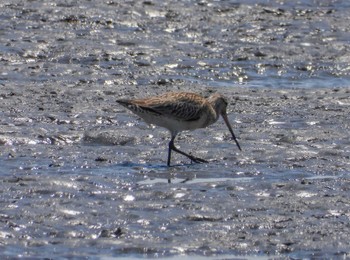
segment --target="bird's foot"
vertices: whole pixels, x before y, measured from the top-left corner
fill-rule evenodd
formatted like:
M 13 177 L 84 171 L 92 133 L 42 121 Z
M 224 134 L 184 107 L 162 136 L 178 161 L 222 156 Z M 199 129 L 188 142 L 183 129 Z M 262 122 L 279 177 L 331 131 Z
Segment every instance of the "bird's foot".
M 189 157 L 191 161 L 191 163 L 195 162 L 196 163 L 207 163 L 209 162 L 205 160 L 197 157 L 195 157 L 191 155 Z
M 196 157 L 194 161 L 193 159 L 194 162 L 199 163 L 208 163 L 208 161 L 203 159 L 199 158 Z

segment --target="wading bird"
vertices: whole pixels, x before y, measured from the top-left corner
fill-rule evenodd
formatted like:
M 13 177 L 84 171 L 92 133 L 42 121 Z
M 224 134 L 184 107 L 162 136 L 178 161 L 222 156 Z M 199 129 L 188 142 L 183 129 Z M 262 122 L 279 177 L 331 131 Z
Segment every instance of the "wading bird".
M 172 151 L 179 153 L 187 157 L 196 163 L 207 162 L 206 160 L 193 156 L 182 151 L 175 147 L 174 141 L 178 133 L 187 130 L 193 130 L 199 128 L 204 128 L 214 123 L 218 120 L 220 115 L 222 116 L 231 134 L 239 149 L 242 150 L 234 134 L 231 126 L 228 120 L 226 109 L 227 109 L 228 102 L 225 97 L 217 93 L 214 94 L 207 98 L 205 98 L 195 93 L 183 92 L 171 92 L 160 95 L 143 99 L 121 99 L 116 101 L 143 119 L 147 123 L 163 127 L 169 130 L 171 134 L 171 139 L 168 146 L 168 156 L 167 165 L 170 166 L 171 156 Z

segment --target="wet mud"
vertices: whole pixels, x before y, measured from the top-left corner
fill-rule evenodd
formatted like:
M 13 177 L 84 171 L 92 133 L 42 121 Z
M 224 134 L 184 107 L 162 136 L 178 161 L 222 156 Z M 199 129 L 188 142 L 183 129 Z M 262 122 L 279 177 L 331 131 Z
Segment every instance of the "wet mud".
M 297 6 L 277 1 L 246 1 L 242 3 L 230 1 L 178 1 L 171 3 L 160 1 L 60 1 L 53 3 L 38 1 L 13 1 L 0 3 L 0 253 L 1 257 L 48 258 L 154 257 L 185 256 L 250 256 L 284 258 L 337 258 L 350 256 L 350 212 L 349 170 L 350 166 L 350 121 L 349 56 L 348 3 L 344 1 L 330 2 L 301 1 Z M 193 164 L 184 156 L 173 154 L 174 167 L 166 167 L 167 147 L 170 135 L 166 130 L 150 126 L 117 104 L 116 100 L 123 97 L 144 97 L 159 94 L 168 91 L 191 91 L 207 96 L 217 91 L 229 98 L 229 117 L 243 150 L 238 150 L 222 120 L 207 128 L 180 134 L 175 142 L 183 150 L 210 162 L 203 164 Z

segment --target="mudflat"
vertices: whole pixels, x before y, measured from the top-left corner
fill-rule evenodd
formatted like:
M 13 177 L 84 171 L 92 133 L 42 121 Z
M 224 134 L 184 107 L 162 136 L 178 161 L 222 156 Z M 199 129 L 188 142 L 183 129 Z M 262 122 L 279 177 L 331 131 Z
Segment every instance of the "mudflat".
M 272 257 L 280 258 L 345 257 L 349 255 L 350 216 L 349 165 L 350 154 L 349 127 L 350 101 L 348 33 L 348 2 L 316 5 L 310 1 L 300 1 L 300 7 L 272 0 L 268 5 L 261 1 L 234 2 L 230 1 L 178 1 L 171 3 L 160 1 L 146 1 L 68 2 L 16 1 L 0 4 L 0 218 L 0 255 L 4 257 L 53 258 L 116 257 L 225 256 Z M 116 99 L 153 96 L 168 91 L 191 91 L 207 96 L 217 91 L 229 98 L 228 114 L 243 150 L 238 150 L 222 120 L 207 128 L 180 134 L 176 144 L 184 150 L 210 162 L 205 164 L 192 164 L 187 158 L 174 154 L 174 167 L 166 167 L 167 147 L 170 135 L 165 129 L 149 126 L 116 103 Z

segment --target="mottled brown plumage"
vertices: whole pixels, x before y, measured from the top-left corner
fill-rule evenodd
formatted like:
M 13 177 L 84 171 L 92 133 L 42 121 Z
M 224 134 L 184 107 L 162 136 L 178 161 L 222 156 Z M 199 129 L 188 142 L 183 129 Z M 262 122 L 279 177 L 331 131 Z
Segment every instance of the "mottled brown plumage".
M 219 94 L 214 94 L 208 98 L 204 98 L 198 94 L 186 92 L 170 92 L 157 96 L 144 99 L 137 99 L 129 100 L 125 99 L 117 100 L 117 102 L 130 110 L 137 115 L 144 119 L 145 122 L 166 128 L 171 132 L 171 141 L 169 142 L 168 161 L 168 166 L 170 166 L 171 154 L 172 150 L 186 156 L 195 162 L 207 162 L 205 160 L 195 157 L 184 152 L 175 147 L 174 140 L 177 134 L 182 131 L 189 130 L 193 130 L 199 128 L 204 128 L 216 122 L 221 114 L 231 134 L 239 149 L 241 150 L 240 146 L 234 134 L 231 126 L 228 120 L 226 110 L 228 102 L 227 102 L 226 98 Z

